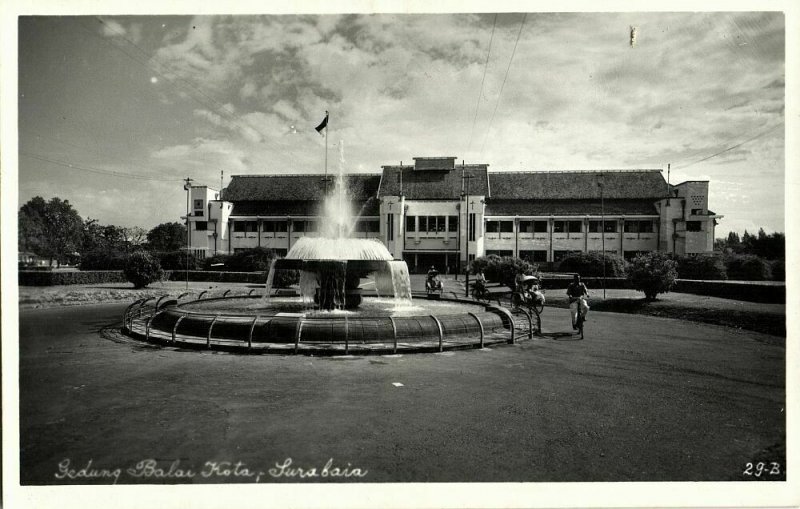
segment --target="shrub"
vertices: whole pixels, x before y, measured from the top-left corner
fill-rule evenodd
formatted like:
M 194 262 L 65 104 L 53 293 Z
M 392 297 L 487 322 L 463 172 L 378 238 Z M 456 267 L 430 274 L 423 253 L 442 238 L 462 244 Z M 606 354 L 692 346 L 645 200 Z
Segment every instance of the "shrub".
M 96 250 L 82 254 L 81 261 L 79 266 L 80 270 L 123 270 L 126 263 L 126 255 L 120 251 Z
M 701 280 L 727 280 L 727 272 L 723 258 L 715 254 L 703 254 L 695 256 L 679 256 L 673 258 L 677 263 L 678 277 L 682 279 Z
M 725 258 L 728 277 L 733 280 L 767 280 L 771 279 L 771 269 L 770 265 L 766 260 L 754 255 L 742 255 L 731 254 Z
M 776 281 L 785 281 L 785 259 L 778 259 L 771 262 L 772 279 Z
M 229 271 L 249 272 L 258 271 L 268 271 L 271 264 L 272 260 L 276 258 L 274 251 L 265 248 L 257 247 L 258 248 L 249 249 L 236 252 L 228 257 L 226 261 L 225 269 Z
M 210 271 L 223 271 L 230 270 L 226 268 L 228 264 L 230 257 L 229 255 L 224 255 L 218 254 L 203 260 L 203 270 Z
M 568 254 L 560 263 L 558 267 L 559 272 L 577 273 L 584 277 L 599 277 L 603 276 L 603 266 L 605 262 L 605 277 L 623 277 L 625 273 L 625 263 L 623 259 L 615 254 L 610 254 L 606 253 L 605 258 L 602 252 L 580 252 Z
M 158 260 L 145 252 L 141 251 L 131 254 L 128 258 L 124 270 L 124 274 L 127 280 L 133 284 L 135 288 L 144 288 L 151 283 L 163 279 L 165 275 Z
M 199 267 L 199 262 L 196 257 L 192 254 L 187 255 L 186 251 L 172 251 L 168 252 L 156 253 L 162 268 L 166 270 L 186 270 L 188 265 L 188 270 L 197 270 Z
M 487 280 L 502 284 L 514 290 L 516 285 L 515 279 L 518 273 L 529 274 L 533 274 L 538 272 L 538 265 L 532 264 L 519 258 L 511 257 L 501 257 L 494 255 L 490 255 L 486 257 L 477 258 L 470 263 L 470 273 L 475 274 L 482 270 Z
M 677 263 L 664 253 L 655 251 L 636 256 L 628 267 L 627 274 L 628 279 L 634 289 L 644 292 L 646 300 L 650 301 L 655 300 L 658 294 L 669 292 L 675 284 L 677 276 Z

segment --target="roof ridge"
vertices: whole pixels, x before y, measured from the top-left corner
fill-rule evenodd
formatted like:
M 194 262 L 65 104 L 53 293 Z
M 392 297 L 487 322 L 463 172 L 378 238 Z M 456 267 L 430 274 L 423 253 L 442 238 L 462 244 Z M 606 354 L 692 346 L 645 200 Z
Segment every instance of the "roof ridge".
M 491 170 L 487 172 L 490 174 L 561 174 L 584 173 L 590 174 L 603 173 L 650 173 L 652 172 L 663 173 L 663 169 L 597 169 L 595 170 L 523 170 L 519 171 L 515 170 Z
M 261 174 L 255 175 L 251 174 L 241 175 L 231 175 L 231 178 L 238 177 L 248 178 L 279 177 L 323 177 L 327 175 L 323 173 L 293 173 L 291 174 Z M 381 176 L 383 172 L 377 172 L 373 173 L 347 173 L 345 177 L 354 176 Z M 333 176 L 329 172 L 328 176 Z

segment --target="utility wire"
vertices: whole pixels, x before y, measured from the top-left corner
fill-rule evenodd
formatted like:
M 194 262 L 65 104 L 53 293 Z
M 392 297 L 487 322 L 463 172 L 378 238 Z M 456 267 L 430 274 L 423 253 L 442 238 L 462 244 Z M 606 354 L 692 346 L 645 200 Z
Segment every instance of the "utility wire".
M 488 47 L 487 53 L 480 90 L 478 95 L 473 123 L 471 129 L 467 152 L 470 151 L 475 127 L 479 110 L 480 102 L 483 95 L 484 84 L 489 62 L 493 38 L 495 31 L 498 14 L 495 14 L 492 30 Z
M 779 123 L 771 128 L 741 142 L 708 156 L 698 160 L 686 165 L 673 167 L 675 169 L 684 169 L 699 163 L 720 155 L 757 139 L 773 131 L 782 125 L 782 123 Z
M 527 16 L 526 12 L 522 20 L 511 56 L 508 65 L 501 87 L 493 113 L 489 123 L 483 143 L 481 147 L 480 156 L 482 156 L 487 139 L 500 102 L 503 91 L 517 47 Z
M 107 170 L 85 165 L 79 165 L 60 160 L 54 159 L 20 150 L 19 154 L 23 156 L 61 166 L 76 170 L 86 171 L 93 173 L 132 179 L 165 182 L 175 182 L 184 180 L 179 178 L 160 178 L 121 172 L 112 170 Z

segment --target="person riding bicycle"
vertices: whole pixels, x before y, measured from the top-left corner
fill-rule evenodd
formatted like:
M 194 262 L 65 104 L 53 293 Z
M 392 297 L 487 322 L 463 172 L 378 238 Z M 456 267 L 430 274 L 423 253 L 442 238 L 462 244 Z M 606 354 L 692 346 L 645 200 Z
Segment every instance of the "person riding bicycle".
M 486 284 L 487 281 L 484 274 L 482 270 L 479 270 L 476 275 L 474 283 L 473 292 L 474 296 L 480 296 L 484 295 L 487 291 Z
M 588 296 L 588 290 L 585 284 L 581 282 L 581 278 L 579 274 L 575 274 L 573 281 L 568 287 L 566 292 L 569 299 L 569 303 L 573 329 L 577 331 L 577 317 L 580 308 L 582 318 L 584 321 L 589 308 L 585 298 Z
M 440 291 L 443 289 L 443 285 L 439 277 L 439 272 L 432 265 L 427 274 L 426 287 L 428 291 Z

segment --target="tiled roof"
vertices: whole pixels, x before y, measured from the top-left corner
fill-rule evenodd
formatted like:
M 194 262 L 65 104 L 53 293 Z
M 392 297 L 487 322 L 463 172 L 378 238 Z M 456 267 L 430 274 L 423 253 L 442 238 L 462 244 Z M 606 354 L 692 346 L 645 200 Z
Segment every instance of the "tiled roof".
M 593 216 L 608 215 L 659 215 L 653 200 L 630 200 L 608 199 L 601 203 L 600 199 L 594 200 L 501 200 L 491 199 L 487 201 L 485 212 L 486 216 L 584 216 L 589 215 Z
M 227 201 L 235 202 L 244 201 L 287 201 L 304 200 L 317 201 L 322 199 L 324 186 L 323 174 L 306 174 L 302 175 L 235 175 L 223 193 L 223 198 Z M 363 201 L 376 196 L 381 177 L 381 174 L 354 174 L 345 177 L 350 195 L 354 201 Z M 333 189 L 333 181 L 330 181 L 329 189 Z M 334 174 L 328 177 L 335 178 Z
M 400 194 L 400 181 L 399 176 L 402 171 L 402 191 L 407 200 L 438 200 L 447 199 L 452 200 L 460 198 L 462 186 L 462 169 L 458 166 L 453 170 L 448 171 L 434 170 L 415 170 L 413 166 L 384 166 L 379 196 L 396 196 Z M 469 185 L 470 194 L 486 196 L 489 190 L 488 186 L 487 165 L 468 165 L 463 170 L 467 176 L 472 176 Z
M 233 216 L 320 216 L 319 201 L 305 200 L 272 200 L 270 201 L 235 201 L 231 214 Z M 373 197 L 368 200 L 354 200 L 352 206 L 354 212 L 359 212 L 363 216 L 375 216 L 379 215 L 379 201 Z
M 497 199 L 600 199 L 600 187 L 597 182 L 603 182 L 603 194 L 606 199 L 626 199 L 661 198 L 667 194 L 667 184 L 659 170 L 599 170 L 588 172 L 489 172 L 491 197 Z

